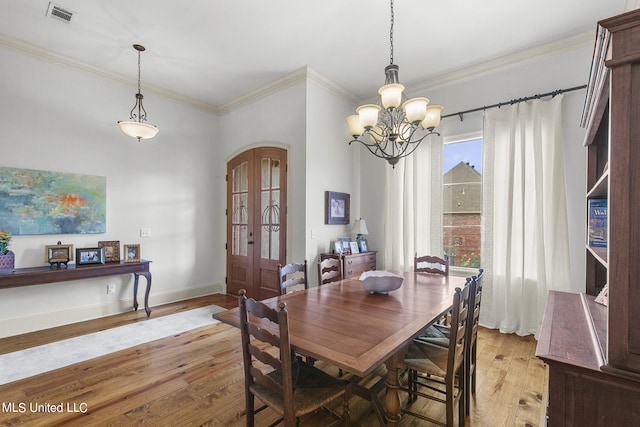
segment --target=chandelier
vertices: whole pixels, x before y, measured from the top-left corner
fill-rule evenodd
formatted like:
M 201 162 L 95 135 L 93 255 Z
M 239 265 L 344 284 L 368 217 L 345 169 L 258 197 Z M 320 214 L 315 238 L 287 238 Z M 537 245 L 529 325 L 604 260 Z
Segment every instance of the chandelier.
M 140 87 L 140 58 L 141 52 L 145 51 L 145 47 L 138 44 L 134 44 L 133 47 L 138 53 L 138 91 L 135 96 L 136 101 L 131 111 L 129 120 L 125 121 L 118 121 L 118 125 L 122 132 L 128 136 L 135 138 L 140 142 L 141 139 L 149 139 L 154 137 L 159 131 L 156 126 L 145 123 L 147 119 L 147 114 L 143 104 L 143 96 Z
M 402 158 L 411 154 L 425 138 L 433 133 L 440 135 L 433 130 L 439 125 L 443 107 L 438 105 L 429 105 L 429 99 L 422 97 L 407 99 L 404 93 L 404 86 L 399 83 L 398 75 L 399 67 L 393 63 L 393 37 L 394 21 L 393 0 L 391 0 L 390 43 L 390 64 L 385 69 L 385 84 L 378 89 L 379 96 L 377 104 L 368 104 L 359 106 L 356 110 L 356 114 L 350 116 L 346 119 L 350 135 L 354 138 L 349 143 L 360 142 L 373 154 L 378 157 L 387 160 L 389 164 L 394 165 Z

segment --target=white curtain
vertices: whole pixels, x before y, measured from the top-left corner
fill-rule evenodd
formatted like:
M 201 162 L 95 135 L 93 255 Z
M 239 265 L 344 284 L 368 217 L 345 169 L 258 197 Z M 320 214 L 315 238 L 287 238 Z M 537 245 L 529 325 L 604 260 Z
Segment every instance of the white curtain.
M 443 256 L 442 235 L 442 137 L 432 134 L 425 139 L 413 154 L 400 160 L 393 168 L 387 164 L 386 173 L 384 203 L 379 204 L 385 208 L 384 225 L 384 269 L 407 271 L 412 270 L 415 252 Z
M 561 101 L 561 94 L 548 101 L 537 100 L 486 111 L 484 123 L 483 200 L 483 230 L 482 263 L 487 272 L 481 314 L 481 325 L 520 335 L 537 334 L 541 323 L 548 290 L 569 290 L 569 257 L 566 203 L 563 167 Z

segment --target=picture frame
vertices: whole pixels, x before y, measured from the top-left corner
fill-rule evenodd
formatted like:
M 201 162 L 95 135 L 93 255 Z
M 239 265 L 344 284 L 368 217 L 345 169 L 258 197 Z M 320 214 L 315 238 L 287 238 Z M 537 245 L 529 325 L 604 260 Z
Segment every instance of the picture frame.
M 55 245 L 46 245 L 45 250 L 44 261 L 50 265 L 57 264 L 66 264 L 74 259 L 74 250 L 72 244 L 63 244 L 59 243 Z
M 360 252 L 359 249 L 358 243 L 354 241 L 352 241 L 351 243 L 350 241 L 350 246 L 351 254 L 356 254 Z
M 124 260 L 125 263 L 140 262 L 140 244 L 126 244 L 123 246 Z
M 120 241 L 98 241 L 98 247 L 104 248 L 104 258 L 106 263 L 113 262 L 120 262 Z
M 338 254 L 342 254 L 343 250 L 342 242 L 340 241 L 335 241 L 334 244 L 334 253 Z
M 350 196 L 348 193 L 344 193 L 329 191 L 325 191 L 325 224 L 350 224 Z
M 358 244 L 360 252 L 363 253 L 368 252 L 368 248 L 367 241 L 366 239 L 360 239 L 359 241 L 358 239 Z
M 93 247 L 89 248 L 76 248 L 76 266 L 100 265 L 105 263 L 104 252 L 104 248 L 100 247 Z

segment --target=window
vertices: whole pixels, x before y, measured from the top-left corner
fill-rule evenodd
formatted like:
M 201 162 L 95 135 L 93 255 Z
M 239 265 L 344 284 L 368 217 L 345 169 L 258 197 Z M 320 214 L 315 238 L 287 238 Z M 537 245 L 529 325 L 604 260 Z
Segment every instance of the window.
M 476 268 L 480 267 L 481 257 L 481 225 L 482 203 L 482 137 L 471 139 L 461 139 L 445 142 L 443 150 L 443 243 L 445 252 L 449 257 L 451 267 L 457 267 Z

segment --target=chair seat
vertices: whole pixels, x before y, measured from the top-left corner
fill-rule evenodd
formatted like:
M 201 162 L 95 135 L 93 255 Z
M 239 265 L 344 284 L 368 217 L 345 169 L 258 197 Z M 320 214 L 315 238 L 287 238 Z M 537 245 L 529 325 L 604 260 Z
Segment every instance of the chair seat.
M 293 364 L 295 382 L 294 387 L 294 412 L 296 417 L 309 413 L 324 406 L 342 395 L 345 391 L 345 382 L 336 379 L 323 371 L 308 364 L 298 359 L 298 363 Z M 272 390 L 255 383 L 249 389 L 266 404 L 281 415 L 284 414 L 284 402 L 281 394 L 276 393 Z M 282 383 L 282 378 L 281 371 L 273 371 L 267 375 L 280 384 Z
M 404 359 L 403 364 L 405 367 L 422 373 L 439 377 L 446 377 L 448 354 L 449 352 L 447 348 L 427 343 L 418 342 L 414 340 L 410 344 Z

